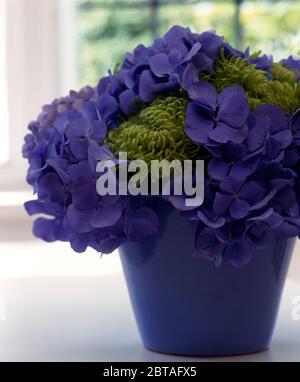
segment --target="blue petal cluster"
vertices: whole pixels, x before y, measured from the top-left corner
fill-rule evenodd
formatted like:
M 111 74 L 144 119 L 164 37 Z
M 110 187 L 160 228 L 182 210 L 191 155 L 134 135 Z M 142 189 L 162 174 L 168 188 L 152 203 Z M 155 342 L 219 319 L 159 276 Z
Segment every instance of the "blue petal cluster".
M 140 104 L 151 103 L 159 93 L 174 91 L 181 89 L 188 91 L 193 84 L 198 81 L 200 75 L 203 71 L 211 73 L 216 59 L 224 43 L 223 38 L 212 32 L 205 32 L 201 34 L 192 33 L 189 29 L 178 26 L 174 26 L 161 38 L 156 39 L 151 46 L 147 48 L 143 45 L 137 46 L 133 52 L 126 55 L 124 61 L 117 72 L 101 79 L 97 88 L 101 109 L 101 116 L 108 127 L 112 128 L 118 125 L 121 119 L 136 112 Z
M 213 73 L 215 61 L 222 47 L 226 55 L 237 54 L 246 58 L 260 69 L 268 71 L 272 65 L 272 58 L 268 56 L 251 57 L 248 50 L 241 53 L 223 42 L 223 38 L 211 32 L 196 34 L 185 28 L 175 26 L 163 37 L 155 40 L 150 47 L 139 45 L 132 53 L 128 53 L 117 72 L 101 79 L 96 88 L 87 87 L 78 92 L 71 92 L 68 97 L 56 100 L 50 105 L 45 106 L 37 120 L 29 125 L 30 133 L 25 138 L 23 153 L 30 165 L 27 178 L 38 198 L 24 204 L 29 214 L 45 214 L 50 217 L 38 217 L 34 223 L 34 234 L 47 241 L 61 240 L 70 242 L 75 251 L 82 252 L 89 246 L 100 252 L 109 253 L 127 241 L 138 241 L 159 231 L 159 222 L 155 212 L 148 206 L 145 197 L 100 196 L 96 192 L 96 162 L 105 159 L 117 159 L 104 142 L 108 130 L 116 127 L 125 119 L 139 110 L 141 104 L 149 104 L 159 94 L 183 90 L 190 97 L 187 108 L 185 132 L 194 143 L 207 149 L 211 156 L 207 169 L 204 204 L 199 208 L 186 210 L 179 197 L 172 197 L 168 200 L 189 219 L 197 221 L 198 226 L 195 238 L 194 256 L 206 258 L 220 264 L 224 258 L 238 267 L 247 263 L 251 256 L 251 248 L 264 246 L 270 232 L 290 237 L 299 235 L 300 229 L 300 154 L 300 110 L 289 116 L 280 107 L 273 105 L 262 105 L 251 111 L 243 88 L 238 85 L 230 86 L 218 94 L 213 84 L 199 78 L 202 72 Z M 298 73 L 300 66 L 296 58 L 290 57 L 282 63 Z
M 37 214 L 49 215 L 46 217 L 40 217 L 35 220 L 33 230 L 35 235 L 49 242 L 57 240 L 70 242 L 72 248 L 78 252 L 83 252 L 89 246 L 102 253 L 109 253 L 127 241 L 137 241 L 158 231 L 159 222 L 155 214 L 151 209 L 143 206 L 143 201 L 119 196 L 101 197 L 97 194 L 96 187 L 97 176 L 96 171 L 96 165 L 99 160 L 115 158 L 106 145 L 99 146 L 106 136 L 107 131 L 105 123 L 101 119 L 99 101 L 95 89 L 88 87 L 78 92 L 71 92 L 68 97 L 56 100 L 50 105 L 45 106 L 37 121 L 33 122 L 28 126 L 32 133 L 26 136 L 22 154 L 28 159 L 30 167 L 28 171 L 27 180 L 33 187 L 37 195 L 37 199 L 25 203 L 25 208 L 30 215 Z

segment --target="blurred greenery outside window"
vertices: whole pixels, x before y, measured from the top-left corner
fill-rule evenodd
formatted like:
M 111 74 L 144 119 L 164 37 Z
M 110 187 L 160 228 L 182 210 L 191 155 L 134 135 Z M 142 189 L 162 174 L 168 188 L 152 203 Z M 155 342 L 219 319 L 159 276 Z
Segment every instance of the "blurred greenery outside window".
M 79 48 L 79 79 L 81 85 L 91 84 L 95 85 L 100 77 L 104 75 L 118 63 L 122 62 L 125 53 L 132 50 L 140 43 L 149 44 L 153 38 L 166 32 L 172 25 L 177 24 L 188 26 L 194 31 L 201 32 L 212 28 L 220 35 L 224 35 L 226 40 L 235 46 L 244 49 L 249 45 L 252 53 L 260 50 L 267 54 L 272 54 L 276 61 L 291 54 L 296 55 L 300 53 L 300 0 L 205 0 L 199 1 L 185 0 L 101 0 L 85 1 L 81 0 L 78 4 Z

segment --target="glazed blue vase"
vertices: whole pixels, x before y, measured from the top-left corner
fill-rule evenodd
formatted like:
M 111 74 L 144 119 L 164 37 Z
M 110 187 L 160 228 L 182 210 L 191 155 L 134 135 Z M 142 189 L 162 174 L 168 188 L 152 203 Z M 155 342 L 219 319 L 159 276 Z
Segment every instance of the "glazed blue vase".
M 278 236 L 270 236 L 268 247 L 254 250 L 251 261 L 241 269 L 224 262 L 219 268 L 210 262 L 192 257 L 194 240 L 195 222 L 190 222 L 168 203 L 158 199 L 151 208 L 155 208 L 161 223 L 159 233 L 140 242 L 123 245 L 119 251 L 137 324 L 145 347 L 159 352 L 182 355 L 203 356 L 216 356 L 235 355 L 261 351 L 269 346 L 278 310 L 283 287 L 295 240 Z

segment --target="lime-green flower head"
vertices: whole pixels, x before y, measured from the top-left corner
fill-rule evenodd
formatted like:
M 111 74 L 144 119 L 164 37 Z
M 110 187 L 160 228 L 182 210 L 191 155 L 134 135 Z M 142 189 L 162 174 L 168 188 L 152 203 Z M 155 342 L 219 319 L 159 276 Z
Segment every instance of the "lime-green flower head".
M 148 163 L 152 160 L 159 160 L 166 159 L 170 161 L 176 159 L 180 160 L 200 158 L 204 156 L 204 150 L 192 142 L 187 136 L 184 131 L 185 123 L 186 109 L 188 101 L 187 97 L 171 95 L 172 96 L 159 97 L 152 103 L 148 106 L 144 108 L 136 115 L 131 117 L 126 121 L 120 124 L 118 128 L 110 130 L 107 140 L 107 143 L 117 156 L 120 151 L 126 151 L 129 160 L 141 159 Z
M 263 104 L 273 104 L 279 106 L 286 112 L 294 112 L 300 105 L 299 91 L 300 91 L 299 85 L 296 79 L 296 73 L 280 64 L 281 63 L 274 63 L 269 73 L 263 70 L 257 69 L 255 64 L 249 62 L 248 58 L 243 58 L 236 55 L 226 59 L 222 50 L 220 56 L 217 58 L 213 74 L 205 74 L 201 77 L 206 79 L 214 84 L 219 92 L 227 87 L 235 84 L 239 84 L 245 89 L 248 101 L 252 110 L 257 106 Z

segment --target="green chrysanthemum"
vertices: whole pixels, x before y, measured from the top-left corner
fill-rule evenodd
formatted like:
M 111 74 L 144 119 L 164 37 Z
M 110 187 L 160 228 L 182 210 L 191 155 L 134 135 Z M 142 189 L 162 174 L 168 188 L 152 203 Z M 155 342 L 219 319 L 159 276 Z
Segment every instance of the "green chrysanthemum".
M 218 92 L 229 86 L 236 84 L 240 84 L 245 90 L 250 106 L 252 110 L 256 107 L 262 104 L 272 104 L 277 105 L 287 112 L 292 112 L 300 107 L 299 86 L 296 80 L 296 74 L 291 70 L 278 63 L 273 64 L 271 71 L 274 79 L 269 79 L 266 72 L 256 68 L 255 64 L 249 63 L 247 58 L 242 58 L 237 56 L 233 56 L 229 59 L 224 57 L 224 52 L 222 52 L 216 61 L 214 74 L 210 75 L 207 74 L 201 77 L 211 82 L 215 85 Z
M 120 151 L 125 151 L 130 160 L 137 159 L 141 159 L 148 163 L 152 160 L 160 160 L 165 159 L 171 161 L 176 159 L 180 160 L 202 158 L 206 155 L 204 149 L 200 148 L 191 141 L 184 132 L 186 111 L 188 100 L 184 96 L 173 96 L 159 97 L 147 107 L 141 110 L 138 114 L 131 117 L 117 128 L 110 131 L 107 139 L 107 143 L 117 156 Z

